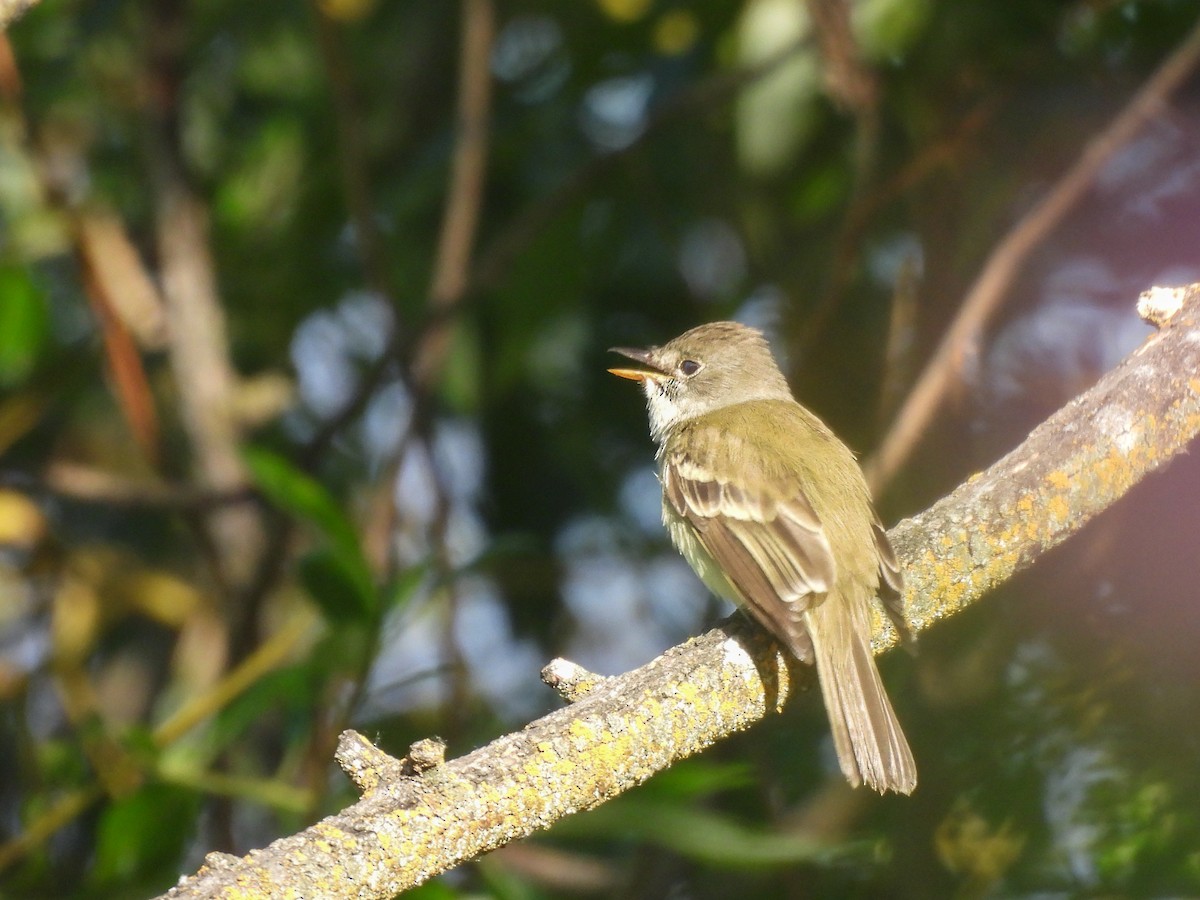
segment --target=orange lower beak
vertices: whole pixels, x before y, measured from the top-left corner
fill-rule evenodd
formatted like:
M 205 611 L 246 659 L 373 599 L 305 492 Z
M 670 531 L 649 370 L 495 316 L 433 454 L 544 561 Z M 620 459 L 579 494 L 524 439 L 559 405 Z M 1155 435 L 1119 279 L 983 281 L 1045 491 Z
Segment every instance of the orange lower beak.
M 643 370 L 623 368 L 611 368 L 606 371 L 619 377 L 639 382 L 644 382 L 649 373 Z

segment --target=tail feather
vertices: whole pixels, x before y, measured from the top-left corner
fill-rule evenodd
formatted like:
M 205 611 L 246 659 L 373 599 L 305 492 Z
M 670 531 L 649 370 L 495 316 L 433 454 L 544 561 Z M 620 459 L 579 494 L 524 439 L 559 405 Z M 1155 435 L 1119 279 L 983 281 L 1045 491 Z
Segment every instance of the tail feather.
M 812 642 L 817 671 L 840 765 L 848 780 L 855 786 L 864 783 L 881 793 L 889 790 L 909 795 L 916 786 L 916 766 L 909 746 L 886 693 L 868 643 L 865 614 L 858 623 L 854 605 L 842 597 L 828 596 L 824 602 L 804 613 L 808 634 Z

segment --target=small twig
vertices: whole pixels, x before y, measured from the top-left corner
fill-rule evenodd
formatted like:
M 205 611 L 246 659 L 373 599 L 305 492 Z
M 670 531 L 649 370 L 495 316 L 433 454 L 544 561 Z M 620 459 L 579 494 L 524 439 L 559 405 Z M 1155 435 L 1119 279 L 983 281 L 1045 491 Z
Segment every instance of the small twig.
M 287 625 L 260 645 L 234 668 L 227 673 L 215 684 L 180 708 L 168 719 L 153 730 L 152 737 L 155 746 L 162 748 L 170 746 L 194 727 L 209 719 L 269 673 L 280 667 L 292 654 L 297 645 L 313 626 L 301 616 L 292 618 Z
M 0 846 L 0 873 L 26 856 L 29 852 L 45 843 L 56 832 L 85 813 L 104 798 L 105 794 L 98 782 L 87 787 L 75 790 L 59 798 L 47 809 L 39 815 L 17 836 Z
M 876 114 L 878 99 L 878 85 L 874 72 L 865 64 L 853 31 L 849 0 L 806 0 L 806 5 L 824 64 L 823 71 L 826 90 L 837 103 L 857 117 Z
M 102 335 L 105 355 L 116 401 L 136 444 L 152 467 L 158 468 L 160 461 L 160 427 L 148 378 L 136 340 L 123 319 L 117 313 L 108 290 L 110 286 L 101 276 L 93 260 L 84 250 L 84 243 L 81 236 L 76 244 L 80 247 L 79 260 L 82 285 Z
M 90 466 L 64 461 L 50 462 L 39 480 L 14 477 L 12 483 L 27 483 L 35 490 L 44 490 L 58 497 L 76 502 L 101 504 L 113 507 L 171 509 L 202 511 L 225 505 L 248 502 L 257 495 L 248 487 L 230 491 L 214 491 L 187 485 L 130 478 Z M 10 480 L 0 473 L 0 483 Z
M 450 345 L 453 311 L 458 308 L 465 290 L 480 216 L 486 171 L 491 90 L 490 56 L 495 27 L 493 0 L 463 0 L 456 140 L 437 251 L 428 295 L 431 312 L 427 326 L 415 342 L 405 339 L 403 330 L 396 327 L 383 358 L 366 375 L 351 403 L 324 427 L 308 448 L 305 456 L 313 462 L 335 432 L 354 417 L 382 382 L 398 357 L 415 404 L 408 430 L 383 468 L 378 490 L 384 509 L 373 524 L 376 534 L 390 532 L 392 486 L 406 454 L 415 447 L 432 448 L 433 388 Z M 445 551 L 449 504 L 447 487 L 429 451 L 438 510 L 430 527 L 430 544 L 447 591 L 443 642 L 449 659 L 459 657 L 454 631 L 457 614 L 457 596 Z M 349 698 L 329 725 L 324 725 L 310 746 L 315 771 L 323 771 L 324 749 L 345 726 L 365 694 L 371 659 L 364 659 L 353 676 Z M 464 694 L 463 665 L 450 667 L 454 695 Z M 375 647 L 383 622 L 380 616 L 371 624 L 370 647 Z M 447 704 L 452 717 L 461 715 L 466 707 L 458 701 Z M 381 572 L 391 565 L 384 548 L 383 558 L 375 559 Z
M 362 131 L 359 99 L 352 80 L 339 33 L 335 23 L 315 0 L 312 5 L 317 42 L 333 94 L 331 108 L 334 117 L 338 142 L 338 157 L 348 212 L 353 223 L 358 253 L 367 283 L 381 297 L 392 297 L 381 235 L 375 219 L 367 158 Z M 399 322 L 394 322 L 393 329 L 399 329 Z
M 971 286 L 956 317 L 893 422 L 880 447 L 863 466 L 875 494 L 880 494 L 909 456 L 960 374 L 964 359 L 1005 296 L 1010 285 L 1029 255 L 1083 198 L 1107 162 L 1139 132 L 1143 126 L 1161 112 L 1169 96 L 1185 82 L 1200 61 L 1200 22 L 1113 120 L 1085 149 L 1073 167 L 1061 178 L 1048 195 L 1029 211 L 993 250 L 976 281 Z
M 807 358 L 841 303 L 860 255 L 864 235 L 879 211 L 898 197 L 903 196 L 957 157 L 965 146 L 980 130 L 993 113 L 994 104 L 986 103 L 975 108 L 955 124 L 952 132 L 926 145 L 894 175 L 867 193 L 857 191 L 851 199 L 833 242 L 826 285 L 805 315 L 797 341 L 797 358 Z M 887 409 L 888 417 L 895 410 Z
M 485 180 L 491 95 L 490 57 L 495 28 L 495 15 L 491 0 L 462 0 L 463 29 L 459 65 L 459 85 L 457 115 L 457 137 L 453 156 L 450 179 L 429 294 L 430 311 L 442 311 L 460 302 L 467 287 L 470 263 L 477 232 Z M 418 391 L 426 389 L 442 366 L 451 338 L 451 322 L 443 316 L 425 331 L 412 360 L 413 382 Z
M 471 259 L 480 217 L 486 170 L 491 93 L 490 57 L 495 28 L 495 12 L 491 0 L 462 0 L 462 34 L 459 64 L 458 125 L 450 181 L 429 294 L 431 309 L 438 312 L 458 305 L 467 287 Z M 444 588 L 443 649 L 451 667 L 447 733 L 453 739 L 467 712 L 468 676 L 456 635 L 459 595 L 446 545 L 451 507 L 449 488 L 432 452 L 432 424 L 426 415 L 415 409 L 411 427 L 419 430 L 428 449 L 437 508 L 430 528 L 433 559 Z M 425 401 L 444 362 L 452 338 L 451 319 L 445 318 L 424 333 L 412 359 L 412 378 L 419 408 L 429 409 Z
M 852 192 L 839 225 L 823 289 L 803 325 L 804 344 L 809 345 L 822 331 L 843 297 L 853 274 L 866 219 L 864 210 L 873 205 L 872 186 L 876 176 L 881 128 L 878 82 L 874 72 L 863 61 L 853 34 L 848 3 L 844 0 L 807 0 L 807 6 L 823 57 L 826 89 L 838 104 L 853 115 L 856 128 L 852 158 Z M 800 356 L 806 356 L 806 347 L 802 346 Z

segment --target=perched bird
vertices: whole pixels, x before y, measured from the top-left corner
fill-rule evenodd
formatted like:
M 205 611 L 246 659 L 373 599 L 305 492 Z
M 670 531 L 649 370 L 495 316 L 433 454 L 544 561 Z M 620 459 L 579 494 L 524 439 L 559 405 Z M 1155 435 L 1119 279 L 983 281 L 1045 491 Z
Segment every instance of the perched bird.
M 741 606 L 801 661 L 815 663 L 840 765 L 850 783 L 909 794 L 917 784 L 914 758 L 881 682 L 870 648 L 870 602 L 878 594 L 899 626 L 902 575 L 853 454 L 817 417 L 796 402 L 760 331 L 735 323 L 720 322 L 698 326 L 664 345 L 647 349 L 611 348 L 640 366 L 609 369 L 613 374 L 640 382 L 647 398 L 651 434 L 656 443 L 663 498 L 663 519 L 674 544 L 711 591 Z

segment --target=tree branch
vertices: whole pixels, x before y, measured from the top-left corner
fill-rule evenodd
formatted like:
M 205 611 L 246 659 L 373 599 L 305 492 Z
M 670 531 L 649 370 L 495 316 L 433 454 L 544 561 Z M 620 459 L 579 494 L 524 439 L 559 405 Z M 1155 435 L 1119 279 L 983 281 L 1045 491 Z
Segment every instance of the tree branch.
M 220 299 L 206 206 L 187 183 L 181 147 L 180 98 L 184 78 L 182 57 L 188 23 L 186 4 L 176 0 L 154 4 L 148 69 L 153 87 L 147 111 L 154 136 L 150 144 L 162 292 L 170 333 L 167 353 L 170 359 L 183 427 L 190 443 L 196 482 L 205 489 L 220 492 L 239 491 L 249 482 L 240 453 L 240 430 L 234 398 L 238 378 L 232 361 L 225 312 Z M 255 603 L 246 599 L 265 538 L 258 510 L 245 505 L 211 510 L 201 525 L 214 553 L 214 575 L 230 596 L 229 605 L 240 613 L 232 625 L 237 657 L 252 640 Z
M 354 806 L 242 859 L 212 854 L 203 868 L 164 896 L 175 898 L 276 897 L 284 887 L 302 896 L 375 898 L 392 896 L 463 861 L 539 830 L 574 812 L 596 806 L 782 707 L 797 685 L 813 679 L 807 667 L 790 668 L 762 631 L 738 617 L 625 675 L 603 679 L 564 663 L 553 664 L 545 674 L 573 703 L 453 762 L 442 762 L 439 747 L 422 741 L 405 760 L 394 760 L 351 731 L 344 734 L 337 758 L 364 795 Z M 906 571 L 907 615 L 918 632 L 966 607 L 1072 533 L 1187 446 L 1200 429 L 1200 284 L 1186 290 L 1186 302 L 1169 323 L 1096 385 L 1039 426 L 1020 447 L 921 514 L 899 524 L 890 534 Z M 874 616 L 875 652 L 882 652 L 896 640 L 884 615 Z

